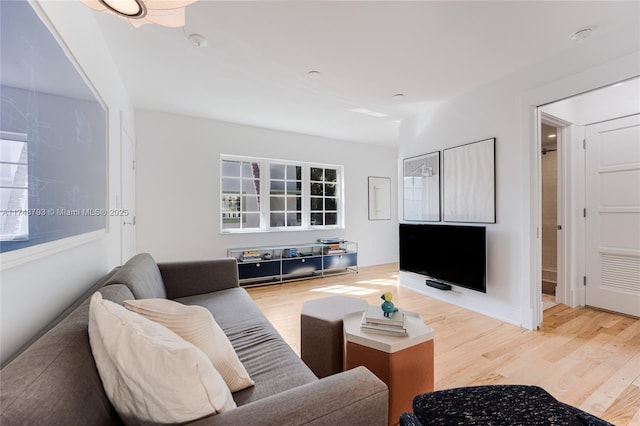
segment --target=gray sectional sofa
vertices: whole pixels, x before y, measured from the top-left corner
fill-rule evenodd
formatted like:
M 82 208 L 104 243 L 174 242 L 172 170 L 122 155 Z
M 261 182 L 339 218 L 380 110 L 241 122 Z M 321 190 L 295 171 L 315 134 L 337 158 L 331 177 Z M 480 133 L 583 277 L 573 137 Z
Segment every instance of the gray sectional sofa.
M 106 396 L 93 359 L 88 337 L 89 296 L 97 289 L 104 298 L 122 304 L 124 300 L 146 298 L 169 298 L 185 304 L 196 304 L 209 309 L 230 340 L 241 361 L 255 382 L 255 386 L 233 393 L 237 408 L 192 422 L 193 425 L 382 425 L 387 423 L 388 391 L 386 385 L 365 368 L 361 367 L 321 379 L 317 378 L 285 342 L 238 283 L 237 267 L 234 258 L 157 264 L 149 254 L 139 254 L 104 277 L 80 300 L 61 315 L 44 334 L 0 370 L 0 422 L 3 426 L 20 425 L 102 425 L 123 423 Z

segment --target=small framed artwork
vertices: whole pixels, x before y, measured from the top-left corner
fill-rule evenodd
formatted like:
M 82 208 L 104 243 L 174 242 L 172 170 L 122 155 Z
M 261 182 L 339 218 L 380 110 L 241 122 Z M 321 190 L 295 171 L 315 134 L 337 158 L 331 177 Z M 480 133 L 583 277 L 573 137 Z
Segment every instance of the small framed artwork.
M 368 216 L 369 220 L 391 220 L 391 195 L 390 193 L 391 179 L 387 177 L 374 177 L 370 176 L 368 179 L 368 203 L 369 211 Z
M 443 170 L 444 176 L 443 183 L 444 199 L 444 221 L 455 222 L 496 223 L 495 168 L 495 138 L 488 139 L 444 150 Z
M 435 152 L 415 157 L 408 158 L 403 160 L 403 218 L 407 221 L 440 221 L 440 151 Z

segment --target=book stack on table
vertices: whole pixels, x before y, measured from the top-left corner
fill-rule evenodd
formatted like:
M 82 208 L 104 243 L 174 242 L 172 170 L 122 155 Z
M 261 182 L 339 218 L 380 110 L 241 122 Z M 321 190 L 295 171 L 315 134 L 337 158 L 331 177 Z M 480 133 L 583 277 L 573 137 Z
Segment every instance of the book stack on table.
M 405 313 L 400 310 L 392 314 L 388 317 L 384 316 L 384 313 L 379 306 L 369 306 L 367 311 L 363 313 L 361 325 L 361 330 L 367 332 L 382 334 L 401 336 L 408 336 Z

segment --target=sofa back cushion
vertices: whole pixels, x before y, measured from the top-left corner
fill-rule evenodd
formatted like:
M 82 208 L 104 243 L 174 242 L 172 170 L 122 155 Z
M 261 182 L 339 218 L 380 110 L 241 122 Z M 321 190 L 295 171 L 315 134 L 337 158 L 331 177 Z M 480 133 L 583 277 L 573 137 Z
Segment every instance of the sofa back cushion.
M 153 257 L 147 253 L 142 253 L 136 255 L 119 268 L 111 278 L 107 282 L 107 284 L 122 284 L 128 286 L 136 299 L 157 298 L 167 298 L 166 291 L 160 271 Z
M 126 423 L 158 424 L 181 423 L 228 410 L 237 407 L 223 379 L 203 352 L 164 326 L 103 298 L 97 291 L 91 298 L 89 313 L 89 339 L 98 370 L 108 397 Z
M 220 326 L 216 322 L 212 315 L 206 308 L 195 305 L 185 305 L 175 301 L 164 299 L 141 299 L 125 301 L 124 307 L 168 328 L 182 338 L 191 343 L 203 351 L 211 361 L 224 380 L 231 392 L 242 390 L 255 384 L 240 361 L 231 343 Z
M 96 368 L 89 343 L 87 328 L 88 324 L 89 301 L 87 298 L 82 304 L 2 369 L 0 373 L 0 405 L 1 409 L 0 422 L 3 426 L 25 425 L 117 424 L 121 422 L 105 393 Z M 133 296 L 130 290 L 124 285 L 103 287 L 100 291 L 105 298 L 120 303 Z

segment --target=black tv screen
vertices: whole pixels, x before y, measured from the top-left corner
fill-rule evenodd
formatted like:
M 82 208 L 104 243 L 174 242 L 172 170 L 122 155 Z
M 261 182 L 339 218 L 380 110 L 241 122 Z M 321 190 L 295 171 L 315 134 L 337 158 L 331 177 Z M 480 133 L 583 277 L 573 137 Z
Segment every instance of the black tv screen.
M 435 281 L 467 288 L 486 293 L 486 230 L 484 226 L 469 226 L 430 224 L 400 224 L 399 233 L 400 241 L 399 246 L 400 270 L 419 274 Z

